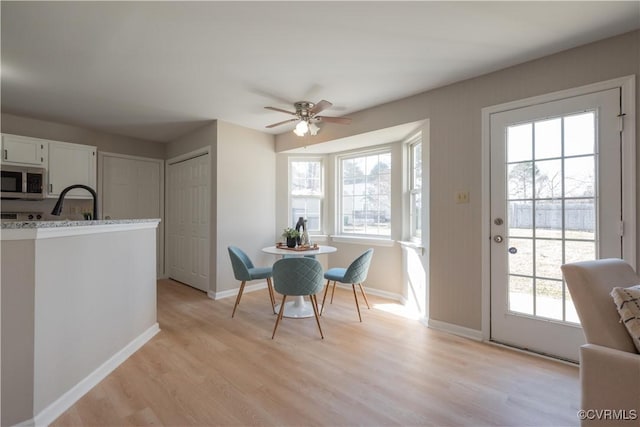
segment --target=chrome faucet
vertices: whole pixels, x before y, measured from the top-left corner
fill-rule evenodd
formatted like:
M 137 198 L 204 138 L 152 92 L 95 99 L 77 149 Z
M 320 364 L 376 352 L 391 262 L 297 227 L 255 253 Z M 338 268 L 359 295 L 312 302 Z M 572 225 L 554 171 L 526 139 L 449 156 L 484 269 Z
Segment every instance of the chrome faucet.
M 66 187 L 61 193 L 51 213 L 53 215 L 59 216 L 61 213 L 64 199 L 67 192 L 73 189 L 78 188 L 82 188 L 90 192 L 93 198 L 93 210 L 92 219 L 97 220 L 98 218 L 97 199 L 97 195 L 95 191 L 91 187 L 84 185 L 80 184 L 77 184 Z

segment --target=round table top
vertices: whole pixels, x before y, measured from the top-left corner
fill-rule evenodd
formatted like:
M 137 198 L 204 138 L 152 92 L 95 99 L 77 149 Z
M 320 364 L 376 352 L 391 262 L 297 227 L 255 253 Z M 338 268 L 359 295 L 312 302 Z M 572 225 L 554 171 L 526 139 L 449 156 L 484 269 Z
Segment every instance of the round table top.
M 285 245 L 285 247 L 278 247 L 275 245 L 263 248 L 262 251 L 266 253 L 278 255 L 293 255 L 297 256 L 314 255 L 326 254 L 336 252 L 337 248 L 330 246 L 322 245 L 318 245 L 317 249 L 303 250 L 297 250 L 287 249 Z

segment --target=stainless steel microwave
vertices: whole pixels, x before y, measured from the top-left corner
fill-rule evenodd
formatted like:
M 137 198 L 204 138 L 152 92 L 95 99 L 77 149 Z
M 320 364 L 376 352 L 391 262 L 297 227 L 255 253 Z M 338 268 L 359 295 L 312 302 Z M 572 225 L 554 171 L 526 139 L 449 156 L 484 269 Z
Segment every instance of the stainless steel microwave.
M 1 198 L 6 199 L 44 199 L 46 196 L 46 169 L 34 167 L 24 166 L 3 165 L 0 167 L 1 179 Z

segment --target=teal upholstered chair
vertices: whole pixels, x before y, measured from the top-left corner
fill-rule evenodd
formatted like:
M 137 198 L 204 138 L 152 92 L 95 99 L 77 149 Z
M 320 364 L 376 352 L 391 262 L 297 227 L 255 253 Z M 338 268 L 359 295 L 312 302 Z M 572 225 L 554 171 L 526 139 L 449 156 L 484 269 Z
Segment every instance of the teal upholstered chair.
M 275 262 L 273 266 L 273 277 L 275 290 L 283 295 L 282 301 L 276 322 L 273 330 L 272 339 L 274 338 L 278 326 L 283 316 L 284 309 L 287 296 L 309 296 L 321 337 L 324 338 L 319 319 L 318 307 L 316 294 L 322 290 L 323 284 L 323 270 L 321 265 L 316 259 L 303 257 L 298 257 L 294 258 L 284 258 Z
M 272 284 L 272 267 L 255 267 L 249 257 L 240 249 L 234 246 L 229 246 L 228 250 L 235 278 L 241 282 L 238 294 L 233 308 L 232 317 L 234 316 L 236 309 L 240 302 L 246 282 L 249 281 L 262 279 L 266 279 L 273 312 L 275 313 L 275 297 Z
M 336 282 L 339 282 L 352 285 L 357 311 L 361 323 L 362 321 L 355 285 L 358 285 L 368 308 L 370 307 L 367 297 L 362 284 L 366 279 L 374 250 L 370 248 L 352 262 L 348 268 L 331 268 L 325 272 L 324 277 L 327 281 L 323 299 L 321 313 L 324 310 L 326 297 L 331 281 L 333 281 L 333 285 L 331 299 L 332 304 L 336 285 Z

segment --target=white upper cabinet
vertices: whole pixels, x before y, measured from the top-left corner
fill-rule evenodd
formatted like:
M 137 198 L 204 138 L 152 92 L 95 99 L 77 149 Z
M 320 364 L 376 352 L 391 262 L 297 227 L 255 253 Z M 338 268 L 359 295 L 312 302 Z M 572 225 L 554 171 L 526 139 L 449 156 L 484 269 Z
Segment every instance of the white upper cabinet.
M 12 164 L 47 167 L 48 160 L 47 156 L 48 148 L 48 141 L 35 138 L 6 134 L 2 134 L 2 151 L 1 164 Z
M 66 187 L 76 184 L 82 184 L 90 187 L 96 191 L 96 147 L 84 145 L 53 141 L 49 141 L 49 188 L 48 197 L 57 198 Z M 65 198 L 91 198 L 91 194 L 84 189 L 73 189 L 66 194 Z

